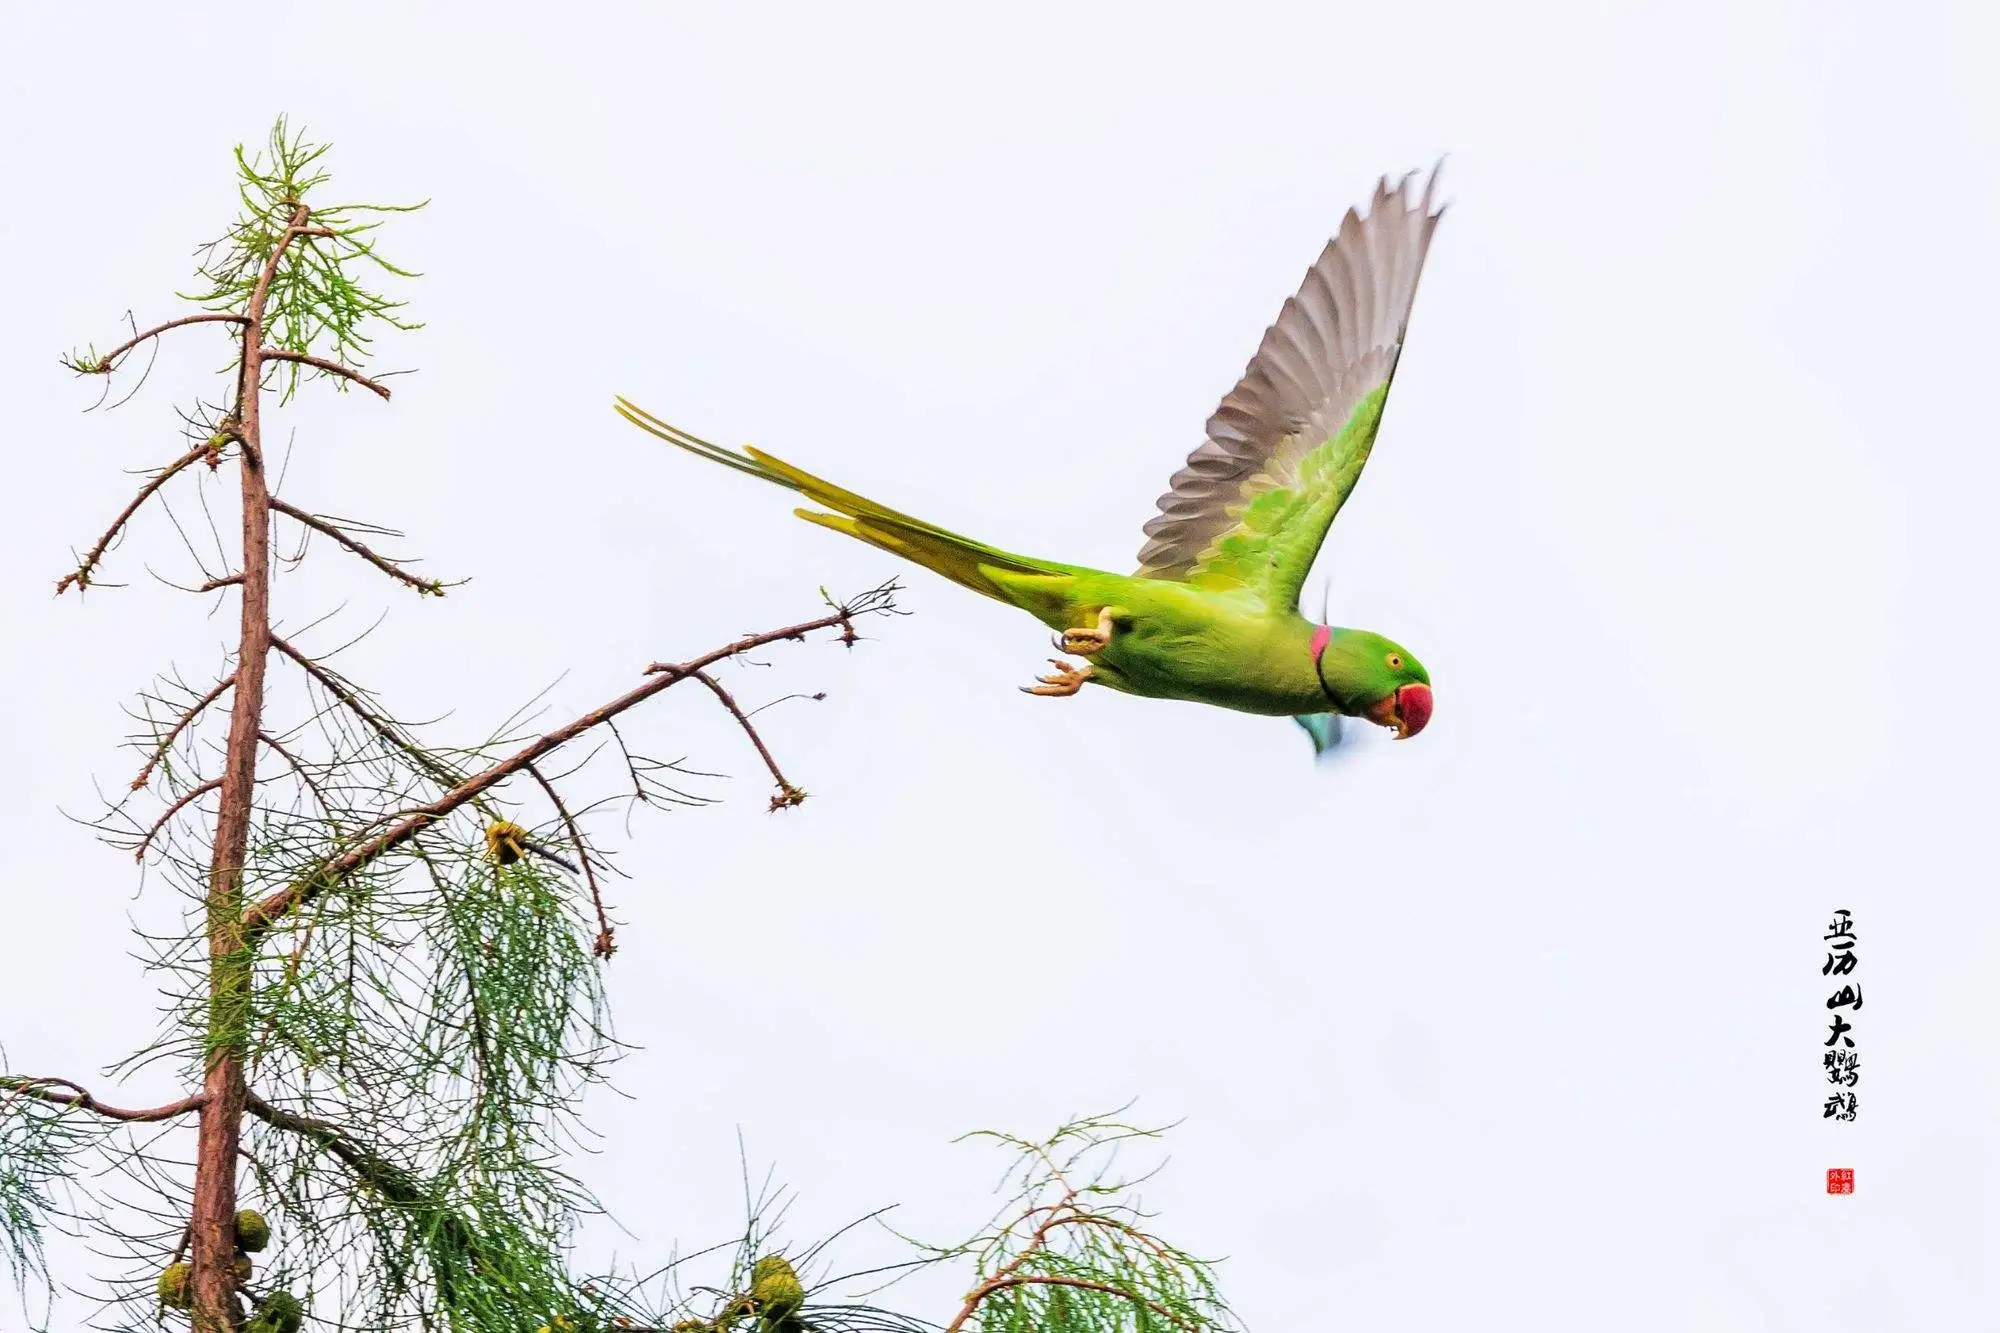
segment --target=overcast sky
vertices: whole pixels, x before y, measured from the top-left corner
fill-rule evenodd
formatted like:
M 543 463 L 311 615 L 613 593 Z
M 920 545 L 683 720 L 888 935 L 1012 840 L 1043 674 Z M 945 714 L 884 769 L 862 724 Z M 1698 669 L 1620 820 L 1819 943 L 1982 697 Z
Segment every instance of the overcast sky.
M 814 613 L 819 585 L 847 593 L 907 573 L 906 610 L 857 651 L 792 646 L 726 678 L 750 702 L 826 690 L 766 714 L 765 734 L 811 800 L 771 817 L 755 757 L 708 700 L 673 695 L 635 726 L 660 749 L 729 775 L 721 807 L 634 820 L 608 985 L 633 1056 L 589 1109 L 602 1152 L 580 1165 L 631 1235 L 594 1227 L 585 1248 L 646 1258 L 727 1235 L 739 1218 L 735 1133 L 800 1192 L 799 1235 L 899 1202 L 902 1227 L 942 1240 L 983 1220 L 999 1160 L 953 1136 L 986 1125 L 1029 1135 L 1136 1096 L 1140 1119 L 1184 1121 L 1149 1199 L 1171 1239 L 1210 1255 L 1252 1329 L 2000 1330 L 1992 850 L 1994 422 L 2000 138 L 1986 7 L 1765 4 L 752 5 L 12 6 L 0 22 L 8 520 L 0 530 L 0 877 L 9 911 L 0 1030 L 13 1069 L 85 1079 L 151 1033 L 154 1000 L 124 941 L 135 870 L 65 818 L 129 776 L 122 705 L 164 667 L 207 677 L 234 620 L 146 578 L 188 572 L 163 514 L 143 520 L 86 602 L 50 596 L 53 581 L 175 444 L 172 410 L 227 352 L 206 332 L 167 348 L 141 396 L 107 416 L 55 356 L 181 311 L 194 248 L 233 211 L 230 152 L 283 112 L 335 145 L 333 196 L 434 202 L 381 234 L 424 330 L 378 343 L 396 401 L 318 392 L 280 415 L 293 502 L 400 527 L 434 573 L 475 580 L 438 604 L 337 566 L 280 588 L 289 625 L 344 601 L 349 627 L 391 615 L 355 666 L 413 717 L 450 709 L 471 738 L 556 679 L 551 718 L 611 697 L 645 664 Z M 789 516 L 791 496 L 669 450 L 611 414 L 614 392 L 720 442 L 750 441 L 866 494 L 1010 549 L 1127 570 L 1156 497 L 1325 239 L 1375 182 L 1445 155 L 1450 211 L 1437 234 L 1380 444 L 1321 566 L 1335 621 L 1391 634 L 1430 666 L 1439 702 L 1428 731 L 1320 771 L 1291 724 L 1092 691 L 1065 701 L 1016 693 L 1049 652 L 1029 619 Z M 1863 940 L 1860 1120 L 1822 1121 L 1820 933 L 1834 908 L 1851 909 Z M 117 1089 L 127 1104 L 179 1095 L 163 1074 Z M 1823 1193 L 1834 1166 L 1856 1168 L 1855 1196 Z

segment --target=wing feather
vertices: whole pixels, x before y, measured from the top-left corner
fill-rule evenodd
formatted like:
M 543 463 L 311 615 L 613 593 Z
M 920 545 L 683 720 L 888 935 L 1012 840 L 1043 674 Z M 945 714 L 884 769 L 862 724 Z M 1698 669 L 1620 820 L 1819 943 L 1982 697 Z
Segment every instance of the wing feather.
M 1266 335 L 1241 379 L 1206 424 L 1206 438 L 1172 479 L 1140 553 L 1139 575 L 1214 586 L 1248 586 L 1272 603 L 1293 602 L 1334 516 L 1350 491 L 1372 446 L 1382 397 L 1396 367 L 1428 245 L 1443 209 L 1432 207 L 1438 174 L 1434 169 L 1420 197 L 1413 194 L 1414 173 L 1393 184 L 1384 177 L 1365 216 L 1352 209 Z

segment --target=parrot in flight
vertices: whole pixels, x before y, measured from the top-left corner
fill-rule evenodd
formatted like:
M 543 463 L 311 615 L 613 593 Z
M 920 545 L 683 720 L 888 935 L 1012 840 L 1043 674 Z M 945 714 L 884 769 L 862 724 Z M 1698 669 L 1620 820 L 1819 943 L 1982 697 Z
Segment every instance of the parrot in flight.
M 1429 674 L 1413 653 L 1378 633 L 1317 623 L 1301 614 L 1299 596 L 1326 534 L 1369 459 L 1398 361 L 1427 248 L 1444 208 L 1434 206 L 1435 168 L 1419 196 L 1414 173 L 1393 184 L 1383 177 L 1366 215 L 1352 209 L 1264 337 L 1241 379 L 1206 423 L 1206 438 L 1175 475 L 1148 523 L 1136 573 L 1124 575 L 1017 554 L 967 538 L 836 486 L 753 447 L 733 451 L 688 434 L 619 397 L 615 408 L 633 424 L 689 452 L 795 491 L 821 508 L 798 508 L 798 516 L 913 561 L 972 591 L 1024 610 L 1056 632 L 1055 645 L 1082 664 L 1049 658 L 1053 670 L 1022 689 L 1042 697 L 1074 697 L 1087 683 L 1150 698 L 1190 701 L 1298 721 L 1323 755 L 1340 741 L 1342 718 L 1366 719 L 1406 739 L 1425 729 L 1434 708 Z

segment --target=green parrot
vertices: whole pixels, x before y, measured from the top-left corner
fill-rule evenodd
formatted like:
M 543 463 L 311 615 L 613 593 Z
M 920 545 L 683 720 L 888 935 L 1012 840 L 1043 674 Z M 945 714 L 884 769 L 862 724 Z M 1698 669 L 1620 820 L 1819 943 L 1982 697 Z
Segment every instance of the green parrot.
M 1410 738 L 1426 727 L 1434 706 L 1429 674 L 1413 653 L 1375 632 L 1317 624 L 1300 613 L 1299 595 L 1327 532 L 1358 479 L 1374 444 L 1431 237 L 1444 209 L 1433 206 L 1436 170 L 1418 197 L 1414 175 L 1380 182 L 1367 215 L 1352 210 L 1267 333 L 1240 381 L 1206 424 L 1207 437 L 1173 478 L 1145 532 L 1137 573 L 1122 575 L 1013 553 L 961 536 L 833 485 L 755 448 L 731 451 L 669 425 L 621 397 L 616 410 L 641 428 L 694 454 L 796 491 L 828 511 L 800 508 L 797 515 L 913 561 L 964 587 L 1026 611 L 1057 632 L 1056 645 L 1084 664 L 1049 659 L 1054 670 L 1023 689 L 1041 697 L 1073 697 L 1089 682 L 1138 696 L 1205 703 L 1248 713 L 1295 718 L 1323 755 L 1340 740 L 1342 718 L 1362 718 Z

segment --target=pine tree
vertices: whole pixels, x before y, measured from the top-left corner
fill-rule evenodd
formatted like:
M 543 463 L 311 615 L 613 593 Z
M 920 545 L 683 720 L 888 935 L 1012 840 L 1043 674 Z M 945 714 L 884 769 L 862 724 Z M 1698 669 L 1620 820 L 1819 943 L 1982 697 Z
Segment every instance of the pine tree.
M 825 636 L 853 646 L 860 621 L 896 613 L 894 583 L 826 606 L 823 613 L 675 662 L 654 663 L 628 691 L 547 732 L 506 724 L 485 740 L 453 744 L 408 721 L 338 667 L 322 625 L 289 606 L 278 633 L 279 579 L 316 548 L 422 599 L 454 588 L 379 548 L 395 531 L 322 513 L 284 493 L 269 445 L 271 415 L 316 384 L 392 398 L 369 364 L 376 336 L 416 327 L 378 285 L 412 279 L 376 249 L 380 227 L 408 207 L 327 203 L 326 150 L 278 122 L 260 152 L 236 151 L 241 214 L 202 255 L 192 311 L 64 361 L 105 386 L 164 337 L 226 335 L 225 391 L 182 412 L 184 439 L 57 585 L 81 597 L 95 587 L 135 515 L 190 488 L 240 515 L 232 567 L 211 568 L 194 545 L 195 593 L 236 603 L 235 651 L 192 681 L 170 671 L 140 697 L 136 776 L 97 827 L 146 868 L 148 893 L 179 892 L 181 929 L 143 938 L 166 1000 L 164 1026 L 109 1075 L 162 1061 L 184 1080 L 186 1095 L 150 1109 L 115 1106 L 66 1077 L 0 1073 L 0 1233 L 23 1297 L 50 1286 L 44 1240 L 51 1225 L 82 1232 L 118 1264 L 99 1323 L 133 1330 L 184 1317 L 198 1333 L 437 1329 L 461 1333 L 595 1333 L 602 1329 L 912 1331 L 923 1322 L 838 1296 L 819 1245 L 790 1255 L 776 1245 L 769 1196 L 754 1200 L 722 1285 L 685 1287 L 678 1262 L 654 1274 L 575 1276 L 566 1262 L 570 1233 L 594 1201 L 561 1164 L 581 1093 L 616 1057 L 599 978 L 616 945 L 604 892 L 613 864 L 592 833 L 598 776 L 628 805 L 705 804 L 694 770 L 632 750 L 618 722 L 664 691 L 693 681 L 738 724 L 774 783 L 774 813 L 806 799 L 713 668 L 758 649 Z M 1042 1143 L 1005 1139 L 1023 1158 L 1012 1216 L 968 1245 L 925 1249 L 912 1263 L 970 1260 L 976 1280 L 950 1329 L 1207 1329 L 1227 1326 L 1204 1265 L 1148 1235 L 1114 1189 L 1076 1175 L 1085 1155 L 1141 1131 L 1089 1119 Z

